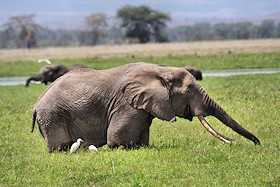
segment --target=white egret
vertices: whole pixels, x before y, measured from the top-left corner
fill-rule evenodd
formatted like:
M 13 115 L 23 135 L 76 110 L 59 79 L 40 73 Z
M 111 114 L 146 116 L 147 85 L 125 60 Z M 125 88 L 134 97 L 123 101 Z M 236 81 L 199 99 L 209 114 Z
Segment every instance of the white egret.
M 73 153 L 77 151 L 77 150 L 80 146 L 82 142 L 85 142 L 80 138 L 76 141 L 78 142 L 73 143 L 70 149 L 70 152 Z
M 40 59 L 39 58 L 38 63 L 45 62 L 48 64 L 51 64 L 51 61 L 48 59 Z
M 90 145 L 88 149 L 89 149 L 90 152 L 94 154 L 98 153 L 98 152 L 97 148 L 93 145 Z

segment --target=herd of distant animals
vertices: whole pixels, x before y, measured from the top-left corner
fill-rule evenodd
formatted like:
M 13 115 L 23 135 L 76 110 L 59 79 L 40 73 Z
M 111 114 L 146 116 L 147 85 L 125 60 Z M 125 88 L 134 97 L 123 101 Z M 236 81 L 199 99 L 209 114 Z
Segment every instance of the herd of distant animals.
M 50 82 L 54 82 L 56 79 L 70 71 L 81 68 L 88 68 L 84 65 L 80 64 L 76 64 L 70 67 L 67 67 L 63 65 L 59 65 L 47 66 L 42 67 L 37 75 L 29 77 L 26 81 L 25 87 L 26 86 L 27 87 L 32 83 L 36 83 L 38 84 L 43 83 L 46 85 Z M 194 67 L 186 66 L 187 67 L 183 67 L 188 71 L 194 76 L 196 80 L 202 80 L 203 78 L 202 73 L 200 69 Z M 40 63 L 41 62 L 46 62 L 47 64 L 51 64 L 51 61 L 47 59 L 42 59 L 37 61 Z

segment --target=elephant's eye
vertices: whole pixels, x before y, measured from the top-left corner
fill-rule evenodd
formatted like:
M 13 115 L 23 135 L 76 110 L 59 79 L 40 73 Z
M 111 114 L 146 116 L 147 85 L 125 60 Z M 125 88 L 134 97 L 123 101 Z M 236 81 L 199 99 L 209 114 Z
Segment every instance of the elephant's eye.
M 188 84 L 187 87 L 187 92 L 189 92 L 193 90 L 195 86 L 192 84 Z

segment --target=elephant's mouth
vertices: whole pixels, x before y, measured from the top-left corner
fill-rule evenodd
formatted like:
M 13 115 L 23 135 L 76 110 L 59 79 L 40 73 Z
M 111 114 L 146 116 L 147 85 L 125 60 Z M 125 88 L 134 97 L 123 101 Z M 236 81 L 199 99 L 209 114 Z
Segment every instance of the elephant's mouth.
M 187 105 L 187 107 L 185 109 L 184 114 L 184 118 L 189 120 L 192 121 L 193 120 L 193 116 L 194 116 L 192 113 L 189 105 Z

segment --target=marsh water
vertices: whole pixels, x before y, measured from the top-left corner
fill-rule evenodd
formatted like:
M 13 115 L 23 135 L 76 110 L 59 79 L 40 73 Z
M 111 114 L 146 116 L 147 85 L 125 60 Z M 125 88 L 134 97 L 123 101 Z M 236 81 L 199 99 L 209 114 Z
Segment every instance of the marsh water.
M 215 70 L 203 71 L 203 77 L 219 77 L 234 76 L 241 75 L 260 74 L 269 74 L 280 73 L 280 68 L 263 68 L 261 69 L 239 69 L 221 70 Z M 24 85 L 28 77 L 0 77 L 0 86 L 5 86 L 20 85 Z
M 233 76 L 242 75 L 259 74 L 269 74 L 280 73 L 280 68 L 263 68 L 259 69 L 237 69 L 221 70 L 217 70 L 203 71 L 203 76 L 205 77 L 209 76 L 214 77 L 218 77 Z

